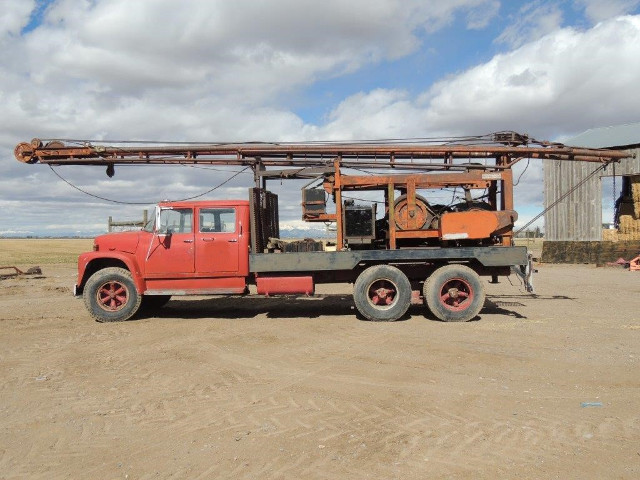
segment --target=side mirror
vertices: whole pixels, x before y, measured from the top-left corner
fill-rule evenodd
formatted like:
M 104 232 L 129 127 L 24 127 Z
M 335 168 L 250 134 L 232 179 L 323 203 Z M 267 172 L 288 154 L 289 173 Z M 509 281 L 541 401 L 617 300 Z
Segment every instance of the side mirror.
M 171 232 L 165 226 L 164 229 L 161 222 L 162 218 L 162 210 L 170 210 L 159 206 L 155 206 L 155 218 L 154 231 L 155 235 L 160 236 L 168 236 Z
M 156 205 L 154 214 L 155 216 L 154 228 L 153 230 L 155 235 L 161 235 L 163 234 L 160 229 L 161 209 L 158 205 Z

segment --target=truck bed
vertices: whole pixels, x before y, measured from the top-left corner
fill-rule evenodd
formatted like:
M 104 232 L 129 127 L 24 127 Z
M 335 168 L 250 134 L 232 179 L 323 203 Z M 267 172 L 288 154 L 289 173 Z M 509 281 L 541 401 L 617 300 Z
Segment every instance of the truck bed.
M 490 247 L 430 248 L 425 248 L 390 250 L 361 250 L 330 252 L 255 253 L 250 254 L 249 259 L 250 273 L 282 272 L 344 271 L 352 270 L 360 263 L 374 264 L 379 263 L 416 263 L 445 261 L 450 262 L 458 261 L 462 262 L 476 260 L 485 267 L 506 267 L 522 265 L 526 265 L 528 260 L 526 247 L 515 247 L 494 246 Z

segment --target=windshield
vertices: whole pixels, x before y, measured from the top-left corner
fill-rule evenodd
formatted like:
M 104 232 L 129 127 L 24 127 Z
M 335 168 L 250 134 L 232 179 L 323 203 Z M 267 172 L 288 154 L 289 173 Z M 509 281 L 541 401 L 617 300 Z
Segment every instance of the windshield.
M 151 233 L 153 233 L 154 230 L 155 218 L 152 218 L 143 226 L 142 230 Z

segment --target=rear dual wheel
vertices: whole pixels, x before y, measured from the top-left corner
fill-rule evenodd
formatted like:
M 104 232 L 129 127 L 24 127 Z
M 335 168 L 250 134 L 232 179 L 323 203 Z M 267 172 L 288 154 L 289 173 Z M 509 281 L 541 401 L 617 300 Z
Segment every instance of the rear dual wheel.
M 484 286 L 478 274 L 466 265 L 452 264 L 437 269 L 423 284 L 423 297 L 428 308 L 438 319 L 448 322 L 463 322 L 468 321 L 476 317 L 484 305 L 485 297 Z
M 387 265 L 378 265 L 367 268 L 359 275 L 354 285 L 354 301 L 357 309 L 367 319 L 373 321 L 394 321 L 400 319 L 408 310 L 411 300 L 411 285 L 407 277 L 402 271 L 395 267 Z

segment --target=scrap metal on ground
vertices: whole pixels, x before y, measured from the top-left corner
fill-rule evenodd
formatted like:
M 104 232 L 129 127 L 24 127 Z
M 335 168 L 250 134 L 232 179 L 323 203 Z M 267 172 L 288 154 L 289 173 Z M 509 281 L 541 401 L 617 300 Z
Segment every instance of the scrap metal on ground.
M 21 270 L 15 266 L 0 266 L 0 280 L 19 276 L 30 275 L 38 275 L 42 274 L 41 268 L 37 266 L 35 267 L 29 268 L 26 272 Z M 3 272 L 3 270 L 13 270 L 13 272 L 7 273 Z

